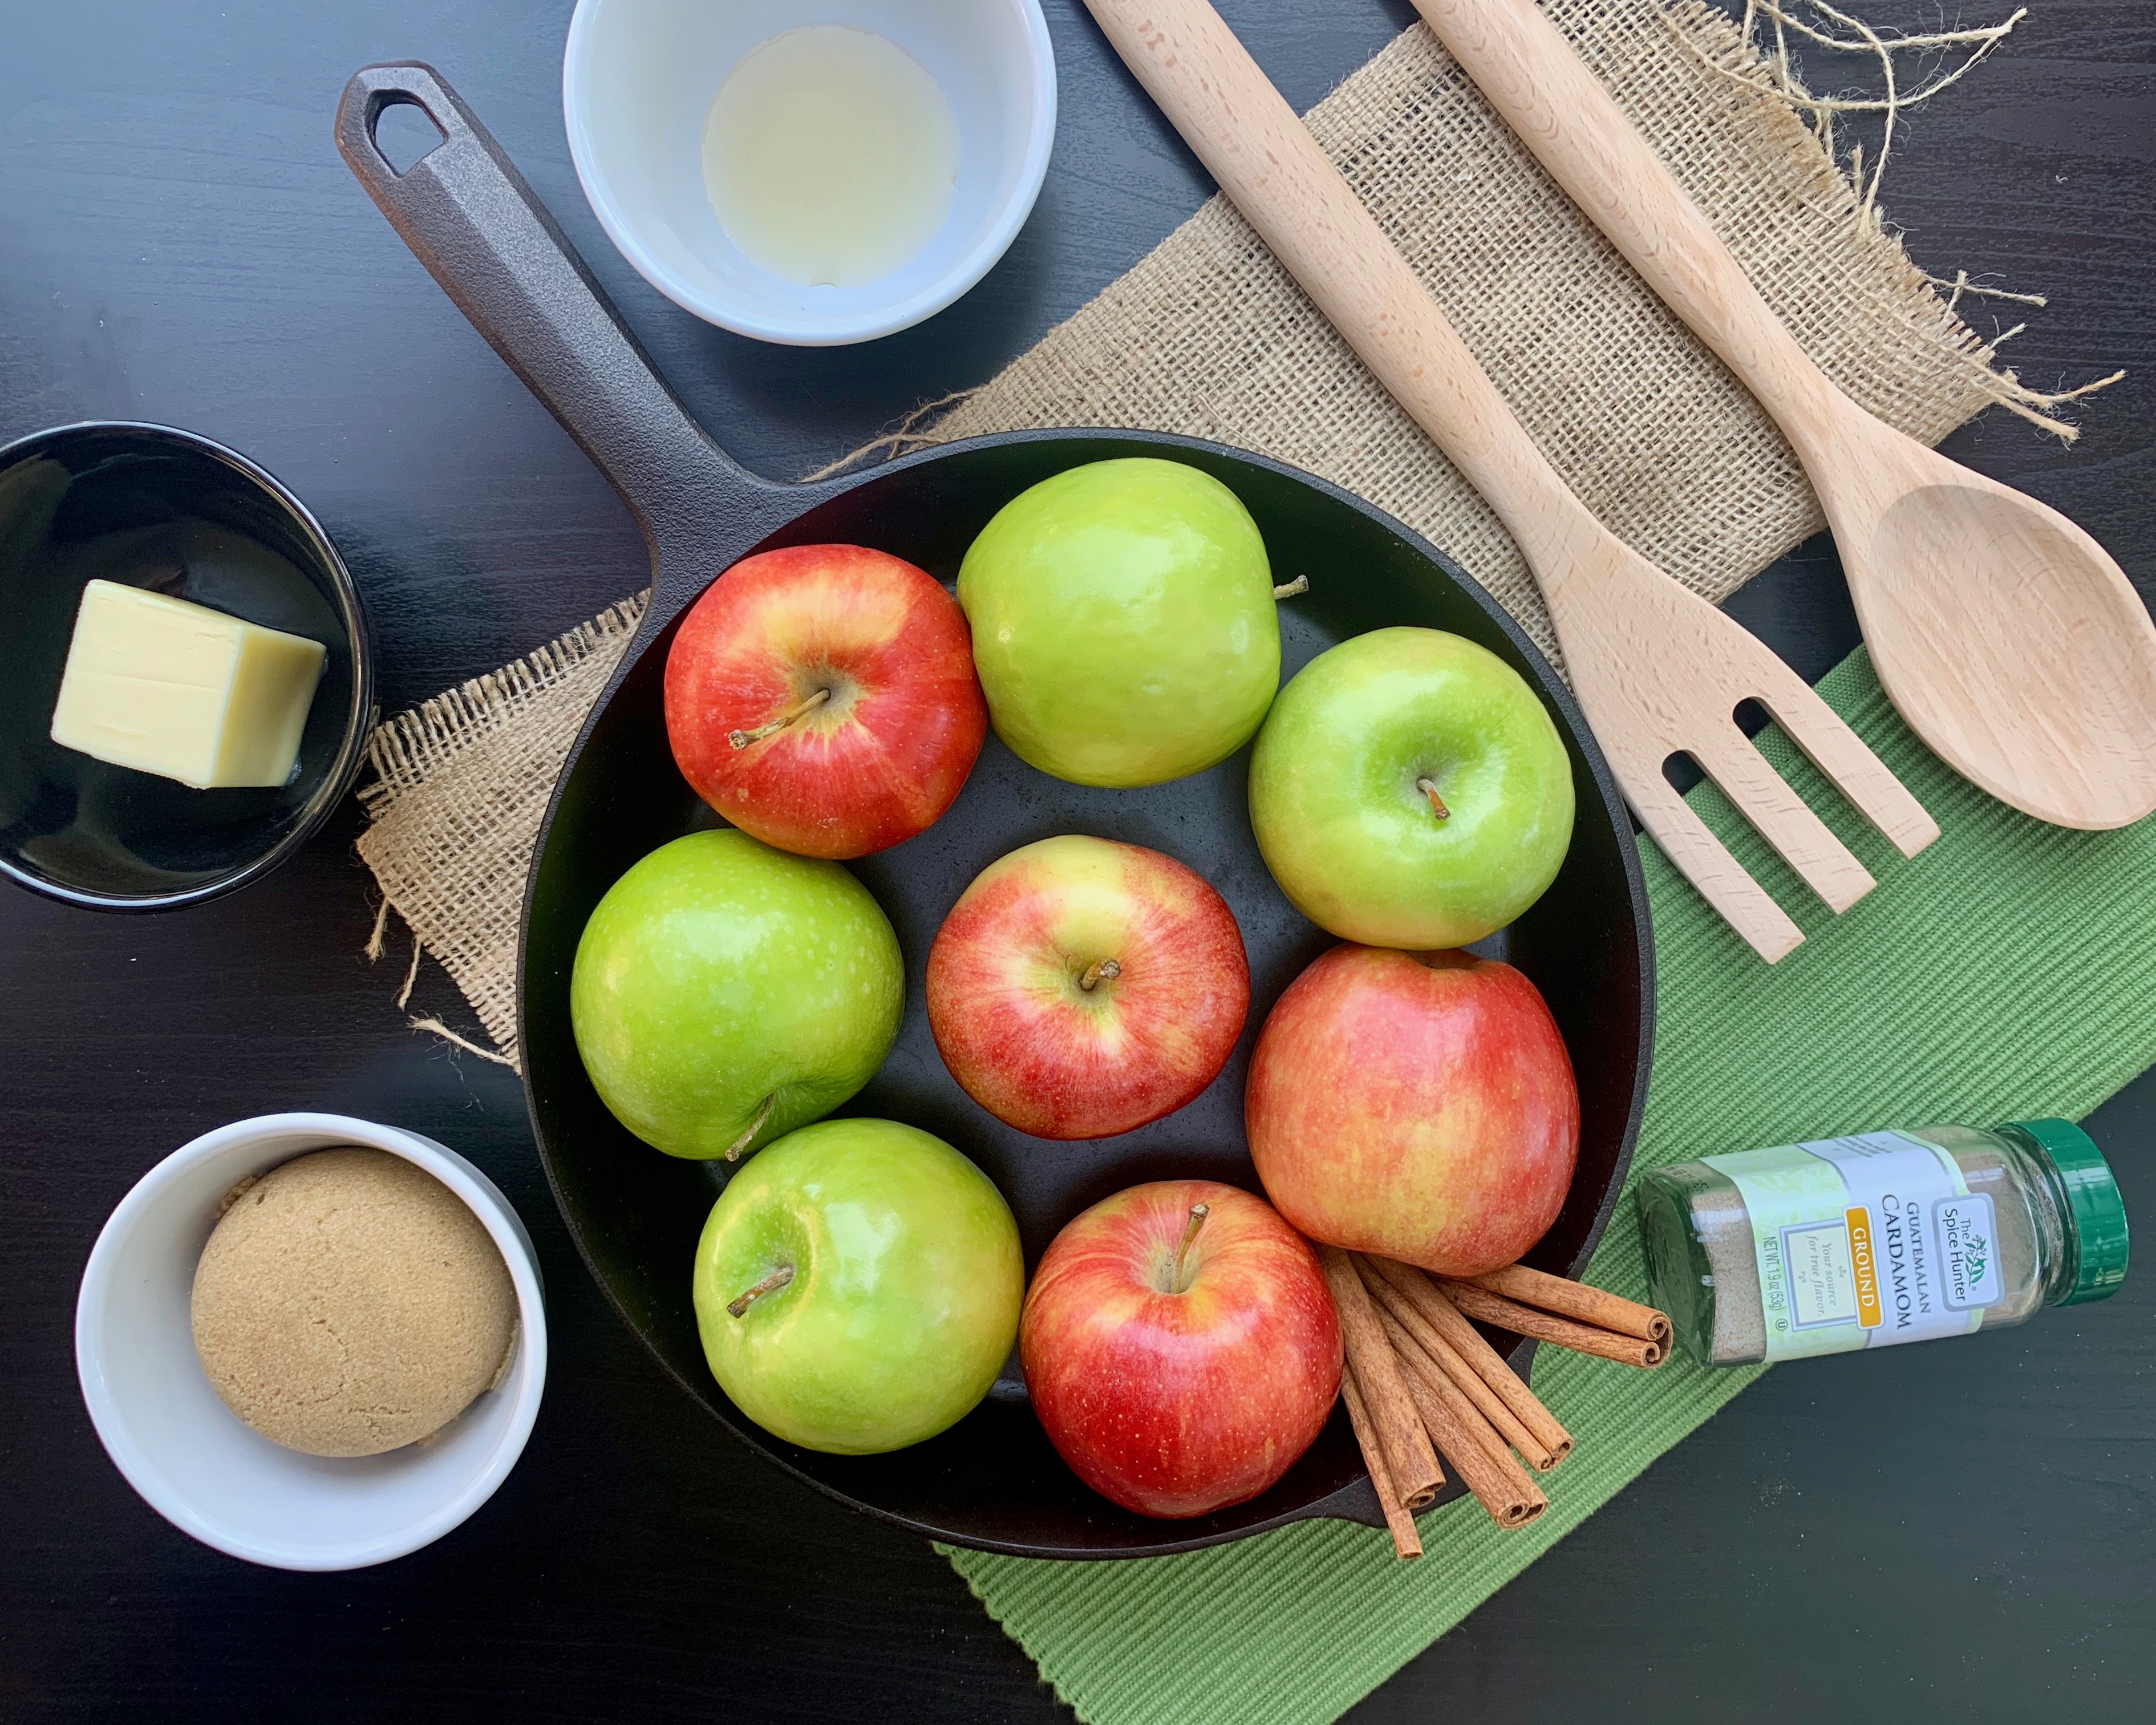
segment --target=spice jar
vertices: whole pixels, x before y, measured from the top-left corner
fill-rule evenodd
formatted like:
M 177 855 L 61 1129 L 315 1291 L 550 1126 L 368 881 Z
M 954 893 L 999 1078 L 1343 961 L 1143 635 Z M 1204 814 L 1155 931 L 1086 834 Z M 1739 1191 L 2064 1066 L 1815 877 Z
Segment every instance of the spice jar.
M 1654 1304 L 1669 1315 L 1676 1337 L 1699 1363 L 1725 1367 L 1960 1335 L 2023 1321 L 2041 1306 L 2075 1304 L 2108 1297 L 2125 1278 L 2128 1228 L 2119 1190 L 2100 1150 L 2076 1125 L 2041 1119 L 1982 1130 L 1953 1125 L 1876 1132 L 1707 1158 L 1643 1174 L 1636 1198 Z

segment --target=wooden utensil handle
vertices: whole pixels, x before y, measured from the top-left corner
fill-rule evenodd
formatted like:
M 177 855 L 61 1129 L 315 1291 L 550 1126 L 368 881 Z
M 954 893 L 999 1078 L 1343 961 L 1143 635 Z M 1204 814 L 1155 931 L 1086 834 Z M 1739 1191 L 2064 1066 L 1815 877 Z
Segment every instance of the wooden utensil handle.
M 1665 302 L 1722 358 L 1800 446 L 1808 435 L 1824 434 L 1851 405 L 1766 304 L 1726 244 L 1601 82 L 1532 0 L 1414 0 L 1424 20 L 1557 182 L 1604 232 Z
M 1562 547 L 1601 531 L 1548 461 L 1408 264 L 1299 119 L 1207 0 L 1086 0 L 1112 45 L 1253 227 L 1371 370 L 1495 509 L 1548 591 L 1569 568 Z

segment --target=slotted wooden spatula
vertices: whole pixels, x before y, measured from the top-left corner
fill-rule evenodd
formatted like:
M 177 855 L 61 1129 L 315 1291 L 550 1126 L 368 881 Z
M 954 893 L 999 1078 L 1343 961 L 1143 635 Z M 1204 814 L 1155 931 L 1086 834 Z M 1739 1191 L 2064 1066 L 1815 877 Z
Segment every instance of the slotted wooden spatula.
M 1870 415 L 1824 374 L 1752 286 L 1742 267 L 1600 82 L 1532 0 L 1415 0 L 1424 18 L 1539 160 L 1662 298 L 1745 383 L 1787 435 L 1822 501 L 1881 685 L 1913 730 L 1955 769 L 2003 801 L 2046 822 L 2087 829 L 2127 825 L 2156 810 L 2156 624 L 2118 564 L 2088 533 L 2049 506 L 1953 462 Z
M 1414 275 L 1296 116 L 1206 0 L 1086 0 L 1111 44 L 1248 220 L 1373 372 L 1495 509 L 1521 549 L 1548 605 L 1580 704 L 1638 818 L 1679 869 L 1765 960 L 1774 962 L 1802 942 L 1802 932 L 1697 817 L 1663 775 L 1670 755 L 1688 753 L 1799 875 L 1838 913 L 1874 886 L 1872 875 L 1779 777 L 1736 724 L 1734 710 L 1756 699 L 1827 777 L 1907 856 L 1938 837 L 1938 827 L 1912 796 L 1807 684 L 1748 632 L 1619 541 L 1594 518 L 1552 467 Z

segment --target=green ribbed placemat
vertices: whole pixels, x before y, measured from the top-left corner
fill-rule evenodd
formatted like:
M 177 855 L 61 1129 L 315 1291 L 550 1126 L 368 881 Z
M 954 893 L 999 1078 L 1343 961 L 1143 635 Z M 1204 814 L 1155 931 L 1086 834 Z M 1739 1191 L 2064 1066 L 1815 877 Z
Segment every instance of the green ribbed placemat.
M 1657 1064 L 1634 1172 L 1704 1154 L 1888 1126 L 2084 1114 L 2156 1060 L 2156 818 L 2110 834 L 2066 832 L 2018 816 L 1949 773 L 1901 725 L 1860 650 L 1820 686 L 1938 819 L 1943 836 L 1913 861 L 1895 855 L 1776 734 L 1762 741 L 1767 754 L 1871 867 L 1881 885 L 1844 916 L 1830 916 L 1705 787 L 1692 799 L 1805 928 L 1808 943 L 1771 970 L 1759 962 L 1643 841 L 1660 959 Z M 1057 1563 L 947 1551 L 984 1604 L 1091 1725 L 1325 1725 L 1528 1565 L 1758 1375 L 1758 1369 L 1705 1373 L 1679 1359 L 1651 1373 L 1544 1348 L 1534 1387 L 1578 1440 L 1576 1455 L 1546 1481 L 1552 1507 L 1525 1532 L 1498 1533 L 1470 1499 L 1424 1517 L 1424 1558 L 1398 1564 L 1383 1532 L 1317 1522 L 1189 1556 L 1116 1563 Z M 1638 1298 L 1645 1285 L 1630 1201 L 1621 1204 L 1588 1278 Z

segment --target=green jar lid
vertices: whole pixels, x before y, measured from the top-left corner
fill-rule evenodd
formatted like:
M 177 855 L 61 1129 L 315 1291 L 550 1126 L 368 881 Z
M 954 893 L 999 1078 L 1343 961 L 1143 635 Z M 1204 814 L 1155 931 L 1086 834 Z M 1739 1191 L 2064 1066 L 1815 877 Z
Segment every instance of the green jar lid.
M 2124 1205 L 2112 1171 L 2097 1146 L 2078 1126 L 2059 1118 L 2010 1122 L 2003 1129 L 2027 1139 L 2049 1161 L 2059 1177 L 2078 1245 L 2075 1279 L 2071 1288 L 2055 1303 L 2061 1305 L 2083 1303 L 2108 1297 L 2123 1284 L 2128 1264 L 2128 1226 Z

